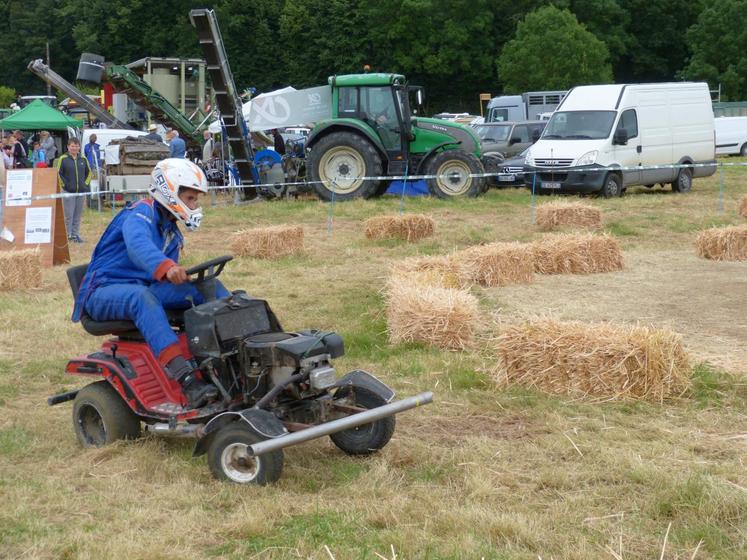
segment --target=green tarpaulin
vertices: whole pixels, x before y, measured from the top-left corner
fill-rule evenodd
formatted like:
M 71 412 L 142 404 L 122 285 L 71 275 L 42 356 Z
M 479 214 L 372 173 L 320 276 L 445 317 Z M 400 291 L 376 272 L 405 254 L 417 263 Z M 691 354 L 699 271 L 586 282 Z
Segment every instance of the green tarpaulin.
M 0 128 L 7 130 L 64 130 L 70 127 L 82 127 L 84 123 L 81 121 L 66 115 L 37 99 L 21 110 L 4 119 L 0 120 Z

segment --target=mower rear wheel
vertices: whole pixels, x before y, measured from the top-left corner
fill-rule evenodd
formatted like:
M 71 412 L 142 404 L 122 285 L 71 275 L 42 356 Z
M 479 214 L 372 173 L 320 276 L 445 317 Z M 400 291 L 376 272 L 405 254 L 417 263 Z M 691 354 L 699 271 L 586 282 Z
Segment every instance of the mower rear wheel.
M 141 428 L 140 421 L 115 390 L 107 381 L 99 381 L 85 387 L 78 392 L 74 401 L 73 412 L 73 422 L 76 435 L 82 446 L 88 448 L 101 447 L 121 439 L 134 439 L 139 437 Z
M 346 453 L 352 455 L 364 455 L 372 453 L 381 449 L 390 441 L 395 429 L 395 416 L 391 416 L 354 428 L 332 434 L 330 438 L 337 447 Z M 382 397 L 366 389 L 356 387 L 352 389 L 354 393 L 353 404 L 359 408 L 372 409 L 388 404 Z M 347 388 L 342 388 L 335 394 L 335 400 L 350 396 L 351 390 Z
M 254 457 L 248 451 L 248 446 L 264 440 L 242 421 L 229 424 L 218 431 L 213 438 L 208 449 L 207 454 L 209 468 L 216 479 L 225 480 L 239 484 L 247 484 L 264 485 L 277 481 L 280 477 L 283 469 L 284 457 L 282 449 Z

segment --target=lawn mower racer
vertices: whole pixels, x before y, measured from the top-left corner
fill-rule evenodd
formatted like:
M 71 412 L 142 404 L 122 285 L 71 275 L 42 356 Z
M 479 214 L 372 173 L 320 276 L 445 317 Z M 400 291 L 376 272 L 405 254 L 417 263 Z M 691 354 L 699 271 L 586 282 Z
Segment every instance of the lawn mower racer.
M 268 304 L 241 291 L 228 292 L 217 279 L 232 256 L 219 257 L 186 270 L 177 265 L 182 239 L 176 222 L 183 222 L 190 230 L 199 226 L 201 216 L 196 193 L 205 191 L 203 172 L 185 160 L 164 160 L 153 170 L 152 198 L 122 210 L 102 236 L 90 264 L 68 268 L 68 277 L 76 302 L 74 316 L 91 335 L 115 335 L 104 343 L 101 350 L 69 361 L 66 370 L 69 374 L 98 379 L 87 386 L 48 398 L 50 406 L 73 400 L 73 427 L 83 447 L 99 447 L 120 439 L 138 438 L 143 421 L 148 431 L 157 434 L 198 438 L 193 454 L 207 454 L 209 467 L 215 477 L 239 483 L 265 484 L 279 479 L 283 465 L 283 448 L 326 435 L 347 454 L 367 454 L 383 448 L 394 434 L 395 414 L 433 401 L 430 391 L 394 402 L 394 391 L 369 373 L 355 369 L 338 379 L 331 360 L 344 354 L 342 339 L 336 333 L 312 331 L 284 332 Z

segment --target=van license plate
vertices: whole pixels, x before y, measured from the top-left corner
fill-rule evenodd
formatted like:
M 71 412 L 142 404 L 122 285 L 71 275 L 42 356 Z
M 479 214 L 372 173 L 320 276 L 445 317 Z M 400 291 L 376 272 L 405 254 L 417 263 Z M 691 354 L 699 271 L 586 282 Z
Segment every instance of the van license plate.
M 561 183 L 559 182 L 542 182 L 541 187 L 547 189 L 561 189 Z
M 502 181 L 506 182 L 515 181 L 517 177 L 513 174 L 498 174 L 497 179 L 498 177 L 498 181 Z

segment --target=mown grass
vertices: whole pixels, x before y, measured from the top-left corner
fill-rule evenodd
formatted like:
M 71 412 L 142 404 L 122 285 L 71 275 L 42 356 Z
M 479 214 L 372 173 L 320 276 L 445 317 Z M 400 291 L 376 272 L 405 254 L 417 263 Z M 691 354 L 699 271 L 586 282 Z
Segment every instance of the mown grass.
M 287 450 L 283 478 L 271 488 L 237 487 L 212 480 L 204 459 L 191 458 L 191 442 L 148 437 L 98 450 L 81 450 L 72 433 L 69 403 L 47 408 L 45 397 L 86 383 L 63 375 L 66 358 L 94 350 L 99 342 L 69 322 L 71 301 L 62 268 L 45 271 L 43 290 L 0 294 L 0 500 L 0 558 L 286 558 L 347 559 L 374 558 L 629 559 L 658 558 L 669 526 L 665 558 L 702 558 L 741 559 L 747 556 L 746 381 L 744 366 L 724 371 L 696 352 L 690 392 L 664 403 L 620 402 L 593 405 L 518 387 L 497 390 L 490 376 L 489 336 L 474 352 L 445 352 L 419 344 L 388 344 L 381 286 L 389 268 L 396 260 L 418 254 L 439 254 L 480 242 L 533 239 L 542 234 L 532 226 L 534 200 L 525 190 L 492 191 L 478 200 L 407 199 L 405 210 L 433 215 L 437 225 L 436 236 L 417 244 L 366 241 L 360 229 L 367 216 L 400 211 L 398 197 L 330 206 L 311 200 L 207 208 L 203 229 L 187 236 L 186 261 L 192 263 L 227 252 L 228 235 L 237 229 L 280 223 L 301 223 L 306 230 L 307 254 L 273 261 L 235 260 L 224 272 L 224 283 L 268 300 L 286 329 L 318 328 L 338 331 L 345 339 L 346 355 L 336 362 L 338 371 L 365 368 L 393 386 L 400 396 L 433 389 L 435 404 L 399 416 L 395 437 L 380 454 L 366 458 L 346 457 L 324 439 Z M 714 224 L 741 223 L 734 209 L 747 190 L 747 173 L 730 167 L 725 174 L 724 214 L 719 213 L 719 176 L 695 181 L 694 191 L 685 197 L 633 188 L 624 199 L 590 201 L 603 209 L 606 230 L 618 236 L 636 278 L 660 273 L 661 262 L 691 263 L 694 232 Z M 609 310 L 583 298 L 593 285 L 622 282 L 628 277 L 600 276 L 540 280 L 525 293 L 513 288 L 475 290 L 486 316 L 503 322 L 570 305 L 571 293 L 588 321 L 609 319 Z M 732 325 L 718 321 L 728 312 L 747 312 L 743 298 L 728 299 L 695 283 L 686 303 L 694 309 L 688 336 L 730 341 Z M 637 292 L 639 302 L 619 301 L 624 320 L 669 323 L 675 316 L 689 318 L 667 295 L 673 283 L 686 286 L 690 278 L 677 277 L 654 293 Z M 89 244 L 71 247 L 74 265 L 85 261 L 111 213 L 86 212 L 83 233 Z M 746 273 L 743 265 L 713 266 L 737 287 Z M 717 347 L 722 354 L 739 354 L 740 346 L 727 342 Z M 561 293 L 560 283 L 577 287 Z

